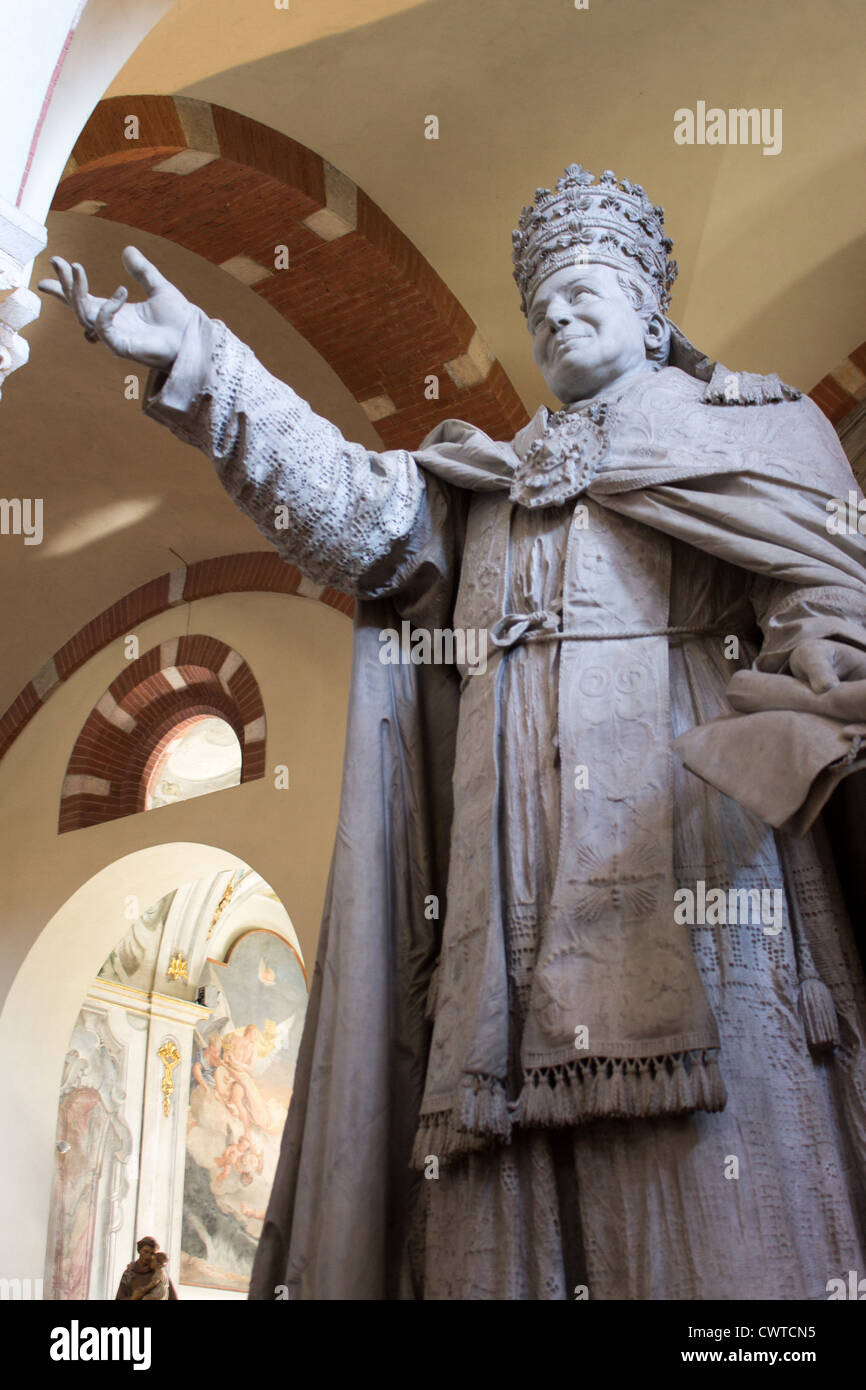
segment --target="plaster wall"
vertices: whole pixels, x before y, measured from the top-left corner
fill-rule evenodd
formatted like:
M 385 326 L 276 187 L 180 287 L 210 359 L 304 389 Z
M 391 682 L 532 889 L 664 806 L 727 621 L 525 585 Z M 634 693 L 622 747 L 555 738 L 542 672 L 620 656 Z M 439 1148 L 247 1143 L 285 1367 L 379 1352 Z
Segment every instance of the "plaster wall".
M 99 612 L 138 586 L 179 566 L 226 554 L 271 550 L 267 542 L 227 496 L 208 459 L 142 414 L 140 400 L 129 396 L 130 377 L 143 393 L 148 370 L 84 340 L 80 326 L 66 306 L 46 298 L 40 319 L 28 329 L 32 352 L 28 370 L 10 376 L 3 397 L 0 497 L 43 498 L 44 538 L 41 545 L 28 545 L 17 535 L 0 536 L 0 589 L 13 597 L 0 612 L 0 709 L 5 709 L 46 660 Z M 70 211 L 49 216 L 49 245 L 36 264 L 35 277 L 53 277 L 50 254 L 84 263 L 93 293 L 106 297 L 125 282 L 133 300 L 144 297 L 121 263 L 122 248 L 134 242 L 195 305 L 226 323 L 272 373 L 290 385 L 349 438 L 381 449 L 379 435 L 336 375 L 301 336 L 270 305 L 228 273 L 166 240 Z
M 165 613 L 137 628 L 143 649 L 189 630 L 211 633 L 244 654 L 260 684 L 267 714 L 267 777 L 214 794 L 57 837 L 56 822 L 60 788 L 70 748 L 88 712 L 123 664 L 120 641 L 93 658 L 54 693 L 0 764 L 0 844 L 4 845 L 3 928 L 0 938 L 0 1045 L 5 1061 L 0 1082 L 0 1111 L 15 1131 L 15 1142 L 0 1152 L 0 1228 L 4 1231 L 2 1276 L 40 1276 L 45 1253 L 58 1092 L 69 1036 L 91 980 L 125 929 L 124 904 L 134 894 L 144 908 L 184 881 L 249 864 L 268 881 L 290 914 L 308 970 L 313 963 L 337 813 L 351 650 L 351 626 L 347 619 L 313 600 L 243 593 L 207 599 Z M 272 769 L 278 762 L 289 766 L 289 790 L 275 790 Z
M 528 5 L 525 0 L 428 0 L 422 3 L 323 1 L 277 13 L 267 4 L 241 16 L 235 0 L 186 0 L 150 32 L 105 94 L 172 93 L 216 102 L 276 128 L 318 152 L 362 187 L 426 257 L 466 309 L 531 412 L 548 396 L 532 361 L 511 275 L 510 234 L 522 205 L 573 161 L 640 182 L 663 207 L 681 271 L 672 316 L 702 349 L 737 370 L 774 371 L 806 391 L 862 341 L 862 301 L 850 288 L 862 278 L 863 238 L 862 136 L 864 112 L 862 61 L 866 8 L 856 0 L 792 7 L 788 0 L 729 0 L 718 6 L 679 0 L 576 6 L 570 0 Z M 708 107 L 782 110 L 782 149 L 767 157 L 757 145 L 675 144 L 674 113 L 700 101 Z M 439 118 L 438 140 L 424 138 L 427 114 Z

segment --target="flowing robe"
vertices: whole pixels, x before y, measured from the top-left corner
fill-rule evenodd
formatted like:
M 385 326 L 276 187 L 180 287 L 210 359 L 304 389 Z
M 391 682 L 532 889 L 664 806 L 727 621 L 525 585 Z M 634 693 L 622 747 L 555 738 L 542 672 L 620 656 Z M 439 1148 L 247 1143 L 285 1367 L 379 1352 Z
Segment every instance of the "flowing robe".
M 659 731 L 671 738 L 730 712 L 724 693 L 733 671 L 717 632 L 678 642 L 659 637 L 668 675 L 653 710 L 652 743 L 614 740 L 611 752 L 631 763 L 632 821 L 658 837 L 659 862 L 670 866 L 670 883 L 779 891 L 785 904 L 781 932 L 769 936 L 760 923 L 695 923 L 690 929 L 693 958 L 718 1030 L 727 1102 L 719 1111 L 595 1120 L 581 1125 L 515 1125 L 509 1141 L 453 1155 L 434 1178 L 408 1175 L 409 1152 L 436 1041 L 424 1019 L 433 967 L 447 958 L 442 935 L 418 910 L 437 889 L 452 920 L 468 903 L 487 862 L 475 800 L 494 777 L 506 1047 L 504 1098 L 514 1106 L 526 1085 L 524 1040 L 542 943 L 541 926 L 562 863 L 606 848 L 583 807 L 580 835 L 564 814 L 564 736 L 558 694 L 564 643 L 518 643 L 497 661 L 496 736 L 463 715 L 475 677 L 464 671 L 461 697 L 443 672 L 390 671 L 379 663 L 378 631 L 397 615 L 420 625 L 448 627 L 485 617 L 471 606 L 472 583 L 506 613 L 562 615 L 574 503 L 532 511 L 452 483 L 428 451 L 373 453 L 344 441 L 221 326 L 196 317 L 169 378 L 152 382 L 145 410 L 212 457 L 230 494 L 301 571 L 360 598 L 340 830 L 296 1090 L 250 1296 L 272 1297 L 278 1284 L 300 1297 L 565 1298 L 584 1286 L 591 1298 L 821 1298 L 830 1279 L 862 1267 L 866 1224 L 862 1163 L 866 1147 L 863 979 L 820 824 L 796 841 L 678 765 Z M 578 568 L 583 565 L 582 620 L 602 633 L 618 619 L 610 598 L 631 553 L 650 556 L 631 578 L 632 597 L 666 613 L 669 627 L 711 628 L 732 605 L 748 601 L 762 628 L 764 670 L 781 671 L 808 613 L 808 635 L 834 635 L 864 645 L 862 580 L 829 587 L 823 554 L 800 569 L 772 559 L 752 569 L 749 537 L 732 564 L 709 521 L 658 524 L 653 491 L 624 494 L 640 515 L 620 515 L 590 496 L 590 524 L 576 540 Z M 810 1052 L 803 1024 L 800 987 L 817 969 L 833 996 L 842 1041 L 830 1060 Z M 358 844 L 371 778 L 392 810 L 366 844 Z M 441 981 L 432 1008 L 448 1060 L 460 1001 L 449 1012 Z M 660 762 L 649 778 L 672 801 L 669 819 L 639 785 L 647 753 Z M 740 667 L 749 666 L 762 637 L 754 624 L 741 632 Z M 597 681 L 616 678 L 598 643 Z M 275 530 L 275 506 L 288 512 L 289 526 Z M 665 484 L 648 461 L 641 481 Z M 759 406 L 754 427 L 758 443 L 767 428 Z M 457 443 L 451 455 L 470 461 L 473 450 Z M 849 481 L 840 464 L 838 494 Z

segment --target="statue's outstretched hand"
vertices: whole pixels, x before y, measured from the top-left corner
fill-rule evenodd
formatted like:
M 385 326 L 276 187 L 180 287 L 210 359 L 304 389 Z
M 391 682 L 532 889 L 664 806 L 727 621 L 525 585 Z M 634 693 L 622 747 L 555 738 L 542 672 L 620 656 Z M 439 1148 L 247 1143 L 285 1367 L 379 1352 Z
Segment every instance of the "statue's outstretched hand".
M 789 664 L 793 675 L 808 684 L 814 693 L 822 694 L 832 689 L 842 681 L 861 680 L 866 679 L 866 653 L 843 642 L 829 639 L 811 639 L 801 643 L 792 653 Z
M 128 290 L 121 285 L 108 300 L 91 295 L 83 266 L 76 262 L 71 265 L 60 257 L 51 258 L 58 280 L 41 280 L 37 288 L 62 300 L 72 308 L 83 327 L 89 341 L 102 340 L 116 356 L 133 359 L 149 367 L 170 371 L 178 352 L 184 331 L 195 308 L 136 247 L 129 246 L 121 253 L 124 266 L 148 293 L 145 301 L 127 304 Z

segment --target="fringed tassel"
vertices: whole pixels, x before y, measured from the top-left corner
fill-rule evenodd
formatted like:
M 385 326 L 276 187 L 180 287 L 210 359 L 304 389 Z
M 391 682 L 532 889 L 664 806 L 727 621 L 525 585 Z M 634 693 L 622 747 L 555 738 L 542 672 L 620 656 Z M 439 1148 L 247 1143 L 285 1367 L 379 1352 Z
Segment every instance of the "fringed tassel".
M 690 1090 L 691 1077 L 685 1068 L 683 1055 L 677 1055 L 672 1060 L 672 1102 L 674 1110 L 685 1112 L 692 1108 L 697 1099 L 697 1094 L 693 1099 Z
M 553 1095 L 554 1123 L 558 1126 L 564 1126 L 568 1124 L 569 1110 L 569 1089 L 567 1084 L 562 1084 L 558 1077 L 552 1087 Z
M 831 992 L 818 973 L 812 952 L 807 929 L 801 913 L 799 901 L 790 868 L 783 857 L 782 861 L 799 984 L 798 994 L 807 1044 L 815 1053 L 830 1053 L 839 1045 L 840 1037 L 837 1014 Z
M 832 1052 L 840 1044 L 840 1037 L 837 1014 L 830 991 L 821 979 L 815 975 L 801 979 L 799 990 L 799 998 L 806 1036 L 809 1047 L 818 1052 Z
M 459 1130 L 475 1135 L 504 1141 L 510 1138 L 511 1125 L 504 1088 L 497 1078 L 474 1075 L 464 1077 L 461 1088 L 459 1115 Z
M 724 1109 L 727 1099 L 727 1093 L 721 1074 L 716 1054 L 706 1050 L 702 1055 L 701 1066 L 693 1069 L 692 1073 L 699 1101 L 697 1108 L 709 1112 L 716 1112 Z
M 502 1082 L 493 1077 L 476 1075 L 464 1076 L 455 1108 L 421 1115 L 411 1155 L 411 1166 L 422 1172 L 432 1155 L 445 1165 L 469 1153 L 510 1141 L 514 1126 L 562 1129 L 603 1118 L 643 1118 L 723 1109 L 727 1099 L 715 1049 L 698 1049 L 659 1057 L 639 1058 L 581 1058 L 569 1062 L 526 1070 L 519 1101 L 509 1104 Z
M 489 1138 L 461 1132 L 455 1123 L 453 1111 L 421 1116 L 414 1140 L 409 1166 L 423 1172 L 430 1157 L 436 1157 L 442 1167 L 466 1154 L 488 1148 L 493 1141 Z
M 622 1112 L 628 1108 L 628 1102 L 627 1097 L 631 1098 L 632 1104 L 637 1100 L 633 1086 L 628 1084 L 635 1079 L 627 1074 L 628 1060 L 621 1067 L 609 1064 L 605 1068 L 603 1074 L 608 1090 L 608 1103 L 613 1111 Z
M 662 1057 L 633 1059 L 583 1058 L 562 1065 L 527 1069 L 520 1099 L 521 1126 L 560 1128 L 579 1124 L 598 1118 L 643 1118 L 666 1114 L 681 1114 L 701 1110 L 714 1112 L 723 1109 L 727 1098 L 714 1049 L 686 1051 Z
M 443 1166 L 469 1153 L 484 1149 L 495 1143 L 507 1143 L 510 1139 L 514 1121 L 502 1082 L 490 1076 L 472 1075 L 463 1078 L 458 1102 L 456 1108 L 421 1115 L 413 1146 L 410 1163 L 413 1168 L 423 1171 L 430 1157 L 436 1157 Z

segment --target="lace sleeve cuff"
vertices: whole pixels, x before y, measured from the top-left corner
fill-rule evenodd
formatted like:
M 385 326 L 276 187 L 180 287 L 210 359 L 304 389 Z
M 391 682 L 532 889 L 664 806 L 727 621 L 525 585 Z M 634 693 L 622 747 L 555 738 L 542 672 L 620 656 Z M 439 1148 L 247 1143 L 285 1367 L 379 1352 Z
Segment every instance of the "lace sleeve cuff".
M 363 598 L 386 593 L 406 582 L 423 559 L 427 492 L 424 477 L 412 455 L 402 449 L 378 453 L 346 440 L 335 426 L 317 414 L 290 387 L 267 372 L 255 355 L 222 324 L 197 310 L 187 328 L 170 375 L 150 379 L 143 411 L 210 456 L 226 491 L 278 551 L 315 583 L 326 584 Z

